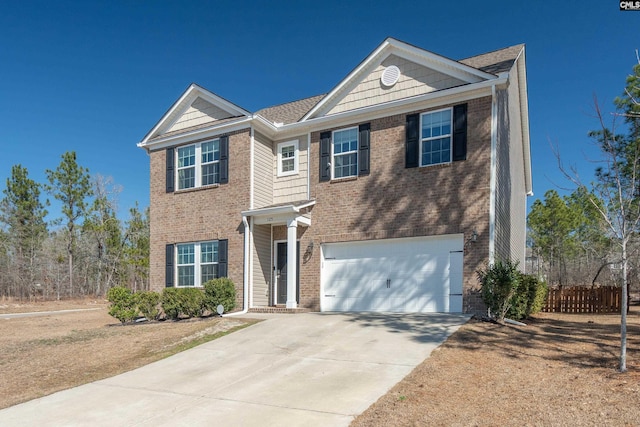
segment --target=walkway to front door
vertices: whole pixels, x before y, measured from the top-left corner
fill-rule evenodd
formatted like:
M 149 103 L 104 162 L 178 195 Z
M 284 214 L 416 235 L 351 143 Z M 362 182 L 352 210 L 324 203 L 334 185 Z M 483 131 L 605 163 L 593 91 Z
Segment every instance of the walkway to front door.
M 275 305 L 282 305 L 286 304 L 287 296 L 287 241 L 282 242 L 276 242 L 276 256 L 275 271 L 276 293 L 276 298 Z M 297 262 L 298 268 L 296 268 L 296 300 L 299 304 L 299 282 L 300 248 L 300 243 L 297 241 Z

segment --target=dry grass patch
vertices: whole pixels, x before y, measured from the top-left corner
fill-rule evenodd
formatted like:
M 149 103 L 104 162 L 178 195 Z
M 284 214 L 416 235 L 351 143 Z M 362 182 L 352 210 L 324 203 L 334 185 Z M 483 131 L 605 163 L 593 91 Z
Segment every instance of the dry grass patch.
M 65 301 L 57 302 L 26 304 L 0 303 L 0 314 L 26 312 L 97 308 L 93 310 L 42 315 L 38 317 L 0 319 L 0 371 L 0 409 L 61 390 L 108 377 L 139 367 L 212 339 L 228 332 L 251 324 L 254 320 L 216 317 L 176 322 L 167 321 L 124 326 L 107 314 L 107 303 L 103 301 Z
M 640 425 L 640 312 L 635 306 L 628 319 L 628 374 L 617 373 L 619 350 L 619 315 L 565 315 L 545 313 L 539 314 L 524 327 L 499 325 L 476 321 L 472 321 L 463 326 L 426 360 L 353 422 L 351 426 L 559 426 L 600 425 L 623 426 Z

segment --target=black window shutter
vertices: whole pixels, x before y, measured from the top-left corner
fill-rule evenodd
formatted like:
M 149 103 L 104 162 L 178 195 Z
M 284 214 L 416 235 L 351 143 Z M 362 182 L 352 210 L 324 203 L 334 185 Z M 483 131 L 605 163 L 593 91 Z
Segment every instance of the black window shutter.
M 227 277 L 227 270 L 228 260 L 227 256 L 228 248 L 228 239 L 218 240 L 218 277 Z
M 229 136 L 221 136 L 220 139 L 220 172 L 219 179 L 221 184 L 225 184 L 228 183 L 229 177 L 229 173 L 228 169 L 229 163 Z
M 406 116 L 406 147 L 405 168 L 411 168 L 418 167 L 419 163 L 419 114 L 414 114 Z
M 370 172 L 370 124 L 366 123 L 359 126 L 359 147 L 358 162 L 359 170 L 358 175 L 368 175 Z
M 331 178 L 331 168 L 330 164 L 331 152 L 331 131 L 321 133 L 320 138 L 320 145 L 319 180 L 322 181 L 329 181 Z
M 167 148 L 166 151 L 166 192 L 169 193 L 174 192 L 175 188 L 174 186 L 175 178 L 174 167 L 175 163 L 174 154 L 175 152 L 173 148 Z
M 453 161 L 457 161 L 466 160 L 467 144 L 467 103 L 454 106 L 453 111 Z
M 165 287 L 174 287 L 174 244 L 166 244 L 166 262 L 165 283 Z

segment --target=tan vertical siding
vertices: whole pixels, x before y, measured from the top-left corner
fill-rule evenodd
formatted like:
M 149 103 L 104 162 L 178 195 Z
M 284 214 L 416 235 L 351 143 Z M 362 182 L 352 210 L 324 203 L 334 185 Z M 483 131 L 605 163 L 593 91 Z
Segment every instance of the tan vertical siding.
M 306 135 L 298 137 L 290 138 L 278 142 L 298 141 L 299 157 L 299 174 L 280 177 L 277 174 L 277 152 L 273 155 L 272 172 L 274 185 L 273 190 L 273 203 L 276 204 L 303 200 L 307 198 L 308 168 L 309 163 L 308 158 L 308 139 Z M 277 147 L 277 143 L 274 143 L 274 147 Z
M 263 307 L 269 305 L 270 295 L 272 256 L 271 250 L 272 246 L 271 241 L 271 225 L 255 225 L 253 231 L 253 307 Z
M 407 60 L 394 55 L 389 55 L 372 73 L 367 76 L 326 114 L 333 114 L 367 106 L 427 93 L 460 85 L 464 83 L 460 80 L 413 62 Z M 398 67 L 401 74 L 396 84 L 390 87 L 386 87 L 380 82 L 380 78 L 385 68 L 393 64 Z
M 514 66 L 510 75 L 511 82 L 507 89 L 497 91 L 498 118 L 497 133 L 496 226 L 496 234 L 495 238 L 497 259 L 517 261 L 523 270 L 525 263 L 526 225 L 526 196 L 524 170 L 524 162 L 521 127 L 521 117 L 519 111 L 519 98 L 517 68 Z
M 508 89 L 509 97 L 509 115 L 511 155 L 510 164 L 510 174 L 512 182 L 512 190 L 510 200 L 510 215 L 512 219 L 511 225 L 512 229 L 510 234 L 511 258 L 520 262 L 520 266 L 523 270 L 525 266 L 526 226 L 526 192 L 524 170 L 525 172 L 524 161 L 522 127 L 520 109 L 519 76 L 517 70 L 515 63 L 510 74 L 511 82 Z
M 256 131 L 254 139 L 254 174 L 254 208 L 259 208 L 273 204 L 273 180 L 272 167 L 274 155 L 273 143 L 265 136 Z

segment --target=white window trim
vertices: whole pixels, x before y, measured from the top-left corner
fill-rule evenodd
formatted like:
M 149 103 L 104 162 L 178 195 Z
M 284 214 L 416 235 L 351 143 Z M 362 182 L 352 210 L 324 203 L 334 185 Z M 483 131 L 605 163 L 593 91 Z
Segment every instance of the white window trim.
M 180 288 L 188 288 L 193 287 L 200 288 L 204 285 L 201 282 L 201 268 L 202 264 L 201 257 L 201 245 L 208 243 L 219 242 L 216 240 L 210 240 L 212 241 L 194 242 L 185 242 L 176 244 L 176 247 L 174 260 L 175 266 L 174 279 L 175 287 Z M 179 267 L 184 266 L 194 266 L 194 286 L 179 286 Z M 194 264 L 179 264 L 178 262 L 179 252 L 178 247 L 185 245 L 194 245 Z M 219 261 L 211 263 L 205 263 L 205 265 L 215 265 L 219 264 Z
M 291 140 L 293 141 L 282 142 L 277 144 L 277 177 L 296 175 L 299 173 L 299 140 Z M 294 170 L 290 171 L 283 172 L 282 167 L 282 150 L 286 147 L 290 146 L 294 146 Z
M 427 167 L 440 165 L 444 164 L 448 164 L 452 163 L 453 149 L 453 108 L 451 107 L 420 113 L 419 130 L 419 167 Z M 441 112 L 443 111 L 449 111 L 450 115 L 450 123 L 451 129 L 449 134 L 450 142 L 450 153 L 449 160 L 438 163 L 426 165 L 422 163 L 423 145 L 423 141 L 442 138 L 447 135 L 442 135 L 437 137 L 423 138 L 422 136 L 423 122 L 423 116 L 426 115 Z
M 356 140 L 357 142 L 356 149 L 351 151 L 338 154 L 341 156 L 354 153 L 356 154 L 356 161 L 359 162 L 359 126 L 354 126 L 352 127 L 337 129 L 332 132 L 332 136 L 330 144 L 331 148 L 331 162 L 330 166 L 331 174 L 331 180 L 338 179 L 338 180 L 356 177 L 358 176 L 358 170 L 354 175 L 350 175 L 337 178 L 335 176 L 335 158 L 334 149 L 335 133 L 340 132 L 356 129 Z
M 210 142 L 218 140 L 218 146 L 220 150 L 220 143 L 219 138 L 213 138 L 194 144 L 189 144 L 182 146 L 176 147 L 175 164 L 175 179 L 177 191 L 182 191 L 191 190 L 197 188 L 218 186 L 218 183 L 203 185 L 201 184 L 202 180 L 202 166 L 209 164 L 219 163 L 220 160 L 210 162 L 202 163 L 202 145 Z M 195 163 L 193 166 L 183 167 L 179 167 L 179 159 L 178 150 L 190 146 L 195 146 Z M 179 170 L 185 169 L 195 167 L 195 184 L 193 187 L 179 188 L 180 183 L 179 176 Z

